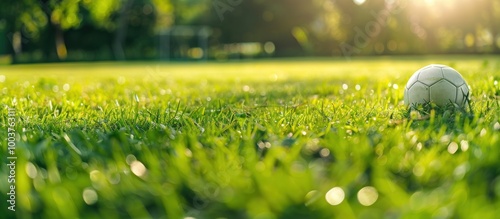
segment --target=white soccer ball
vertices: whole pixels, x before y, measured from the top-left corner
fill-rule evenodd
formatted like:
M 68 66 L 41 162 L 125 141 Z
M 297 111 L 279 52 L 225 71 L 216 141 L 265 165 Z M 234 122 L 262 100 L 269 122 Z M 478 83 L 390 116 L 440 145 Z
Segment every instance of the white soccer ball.
M 407 83 L 404 93 L 404 102 L 406 106 L 414 107 L 419 104 L 432 103 L 442 107 L 448 104 L 453 103 L 461 107 L 465 106 L 468 100 L 469 94 L 469 88 L 463 77 L 454 69 L 445 65 L 431 64 L 416 71 L 411 77 Z

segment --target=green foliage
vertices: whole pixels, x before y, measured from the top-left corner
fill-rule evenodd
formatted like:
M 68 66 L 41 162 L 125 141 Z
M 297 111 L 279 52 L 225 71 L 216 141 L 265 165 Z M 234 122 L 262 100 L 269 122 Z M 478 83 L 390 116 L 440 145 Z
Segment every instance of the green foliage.
M 73 27 L 77 27 L 80 23 L 81 19 L 78 14 L 79 12 L 79 0 L 65 0 L 61 1 L 52 1 L 46 6 L 50 5 L 53 9 L 51 10 L 50 19 L 52 23 L 60 24 L 63 29 L 68 29 Z
M 338 56 L 446 53 L 500 53 L 500 26 L 495 23 L 500 17 L 500 0 L 415 1 L 405 0 L 380 1 L 282 0 L 267 1 L 259 0 L 71 0 L 4 0 L 6 7 L 0 8 L 0 22 L 6 22 L 5 29 L 9 38 L 17 37 L 1 43 L 9 46 L 13 62 L 42 62 L 67 60 L 140 59 L 144 60 L 158 58 L 168 46 L 164 37 L 159 44 L 159 37 L 173 26 L 208 26 L 213 30 L 208 40 L 209 58 L 221 58 L 216 54 L 227 53 L 228 44 L 247 42 L 272 43 L 276 46 L 272 54 L 276 56 L 297 56 L 301 55 Z M 170 54 L 180 53 L 182 57 L 201 40 L 191 34 L 183 34 L 177 39 L 170 39 Z M 59 44 L 59 53 L 63 46 L 67 47 L 67 55 L 56 57 L 54 40 Z M 79 41 L 90 41 L 94 46 L 81 46 Z M 182 45 L 180 50 L 176 45 Z
M 15 107 L 17 122 L 17 209 L 14 215 L 20 218 L 186 218 L 427 218 L 431 217 L 474 218 L 495 218 L 500 212 L 500 171 L 499 167 L 500 123 L 498 94 L 500 73 L 498 57 L 437 57 L 430 59 L 370 59 L 347 62 L 339 60 L 304 60 L 190 64 L 162 63 L 79 64 L 7 66 L 0 72 L 6 78 L 0 85 L 2 109 Z M 404 83 L 415 70 L 429 63 L 441 63 L 451 65 L 462 73 L 472 88 L 471 111 L 449 109 L 421 111 L 425 118 L 409 113 L 402 103 Z M 7 116 L 4 112 L 0 119 L 0 136 L 7 136 L 6 123 Z M 6 183 L 0 183 L 0 193 L 3 201 L 7 192 Z M 1 179 L 7 178 L 7 167 L 2 164 Z M 7 146 L 1 143 L 1 151 L 7 151 Z M 0 159 L 4 164 L 7 158 L 3 155 Z
M 95 23 L 94 24 L 99 27 L 103 27 L 107 29 L 114 29 L 116 25 L 111 18 L 113 14 L 118 10 L 120 6 L 122 1 L 114 0 L 99 1 L 97 0 L 84 0 L 82 3 L 84 7 L 88 10 L 92 19 Z

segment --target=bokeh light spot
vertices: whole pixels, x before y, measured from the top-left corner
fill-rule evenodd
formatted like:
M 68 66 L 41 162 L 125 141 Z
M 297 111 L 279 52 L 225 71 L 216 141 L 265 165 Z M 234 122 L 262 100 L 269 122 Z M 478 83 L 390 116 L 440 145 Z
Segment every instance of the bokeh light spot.
M 330 150 L 326 148 L 324 148 L 320 150 L 320 156 L 323 157 L 328 157 L 330 154 Z
M 378 198 L 378 194 L 377 190 L 374 187 L 368 186 L 359 190 L 359 191 L 357 194 L 358 201 L 363 205 L 366 206 L 370 206 L 374 204 L 377 200 Z
M 326 201 L 331 205 L 338 205 L 343 202 L 344 198 L 345 198 L 345 194 L 342 188 L 338 187 L 334 187 L 327 192 L 325 196 Z
M 66 84 L 63 85 L 63 90 L 65 91 L 69 91 L 70 87 L 70 85 L 66 83 Z
M 455 154 L 457 152 L 458 148 L 458 144 L 456 142 L 452 142 L 448 145 L 448 149 L 447 149 L 450 154 Z
M 272 42 L 266 42 L 264 45 L 264 50 L 267 54 L 271 54 L 275 52 L 275 44 Z
M 305 196 L 306 203 L 304 204 L 307 206 L 311 205 L 313 203 L 321 197 L 321 196 L 317 190 L 311 190 L 313 191 L 309 191 Z
M 133 161 L 130 165 L 131 170 L 136 176 L 140 177 L 144 177 L 147 172 L 147 170 L 143 163 L 142 163 L 139 161 Z
M 29 161 L 26 165 L 26 172 L 28 176 L 29 177 L 33 179 L 36 178 L 37 174 L 38 173 L 36 168 L 34 164 L 30 162 Z
M 94 190 L 90 188 L 86 188 L 83 192 L 83 194 L 82 194 L 84 202 L 88 205 L 91 205 L 97 202 L 98 200 L 98 196 L 95 190 Z
M 464 150 L 464 152 L 468 150 L 469 146 L 468 141 L 464 140 L 463 139 L 460 143 L 460 147 L 463 152 Z
M 365 3 L 366 0 L 353 0 L 353 2 L 357 5 L 363 5 L 361 4 Z
M 136 157 L 134 155 L 130 154 L 126 156 L 126 163 L 129 165 L 133 164 L 131 163 L 135 161 L 136 161 Z

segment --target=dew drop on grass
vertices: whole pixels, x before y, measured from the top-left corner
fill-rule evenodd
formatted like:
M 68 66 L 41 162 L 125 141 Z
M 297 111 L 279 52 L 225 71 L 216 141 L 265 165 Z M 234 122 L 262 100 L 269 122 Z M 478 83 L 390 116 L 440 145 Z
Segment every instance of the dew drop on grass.
M 90 188 L 86 188 L 83 192 L 83 194 L 82 194 L 84 202 L 88 205 L 91 205 L 97 202 L 98 200 L 98 196 L 95 190 L 94 190 Z
M 338 187 L 334 187 L 327 192 L 325 196 L 326 201 L 331 205 L 338 205 L 342 203 L 345 197 L 345 194 L 342 188 Z
M 446 144 L 448 144 L 450 142 L 451 138 L 449 135 L 445 135 L 440 138 L 441 143 Z
M 313 191 L 309 191 L 305 196 L 305 200 L 306 200 L 305 206 L 308 206 L 315 202 L 320 196 L 318 191 L 316 190 L 311 190 Z
M 320 150 L 320 156 L 324 158 L 324 157 L 328 157 L 330 154 L 330 150 L 326 148 L 324 148 Z
M 498 122 L 496 122 L 493 126 L 494 130 L 499 131 L 500 129 L 500 123 Z
M 134 155 L 130 154 L 126 156 L 126 163 L 129 165 L 131 165 L 133 161 L 136 161 L 136 157 Z
M 465 152 L 466 151 L 468 150 L 469 146 L 468 141 L 464 140 L 460 141 L 460 146 L 461 150 Z
M 146 175 L 147 171 L 147 170 L 143 163 L 139 161 L 135 160 L 137 161 L 133 161 L 130 165 L 131 170 L 136 176 L 140 177 L 144 177 Z
M 487 133 L 487 131 L 484 127 L 480 132 L 480 137 L 484 137 Z
M 265 148 L 269 149 L 270 148 L 272 147 L 272 144 L 269 142 L 265 142 Z
M 316 138 L 311 140 L 306 143 L 306 148 L 307 150 L 315 152 L 316 151 L 320 148 L 319 147 L 318 145 L 320 141 L 320 140 Z
M 377 191 L 374 187 L 368 186 L 359 190 L 359 191 L 357 194 L 358 201 L 363 205 L 366 206 L 370 206 L 374 204 L 377 200 L 379 195 Z
M 415 167 L 413 169 L 413 174 L 418 177 L 422 176 L 424 174 L 425 170 L 424 168 L 419 165 L 415 165 Z
M 26 173 L 28 176 L 29 177 L 33 179 L 37 177 L 37 169 L 33 163 L 29 162 L 28 162 L 25 167 Z
M 91 181 L 96 182 L 99 180 L 101 173 L 97 170 L 92 170 L 89 175 L 89 176 L 91 180 Z
M 261 141 L 260 140 L 257 144 L 258 148 L 260 149 L 264 149 L 265 147 L 265 143 Z
M 458 148 L 458 144 L 456 142 L 452 142 L 449 144 L 447 149 L 450 154 L 455 154 L 457 152 Z
M 411 139 L 411 141 L 410 139 L 411 144 L 415 144 L 418 140 L 418 138 L 415 134 Z
M 244 85 L 242 89 L 243 89 L 244 92 L 249 92 L 250 91 L 250 87 L 248 85 Z
M 115 172 L 116 173 L 112 173 L 108 174 L 108 180 L 111 184 L 115 185 L 119 183 L 121 179 L 121 178 L 120 174 Z

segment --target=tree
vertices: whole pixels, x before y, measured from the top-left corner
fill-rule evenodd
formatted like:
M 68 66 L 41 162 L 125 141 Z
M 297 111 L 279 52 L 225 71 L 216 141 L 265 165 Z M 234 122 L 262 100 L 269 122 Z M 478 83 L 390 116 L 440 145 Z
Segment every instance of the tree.
M 14 0 L 4 0 L 4 4 L 10 7 L 0 7 L 0 20 L 5 20 L 5 30 L 7 34 L 8 42 L 8 53 L 11 55 L 13 62 L 17 62 L 17 57 L 22 53 L 24 45 L 39 39 L 41 32 L 48 22 L 48 20 L 43 11 L 40 7 L 38 2 L 34 0 L 24 0 L 20 1 Z
M 237 1 L 231 1 L 215 0 L 210 14 L 209 25 L 219 30 L 220 36 L 220 43 L 251 42 L 261 42 L 272 41 L 276 46 L 276 55 L 296 55 L 301 54 L 310 47 L 311 41 L 309 34 L 309 27 L 315 19 L 321 9 L 313 1 L 291 0 L 283 0 L 267 1 L 259 0 Z

